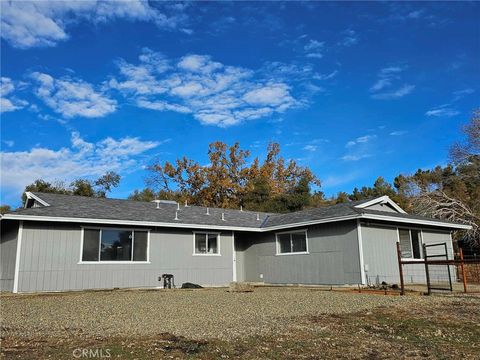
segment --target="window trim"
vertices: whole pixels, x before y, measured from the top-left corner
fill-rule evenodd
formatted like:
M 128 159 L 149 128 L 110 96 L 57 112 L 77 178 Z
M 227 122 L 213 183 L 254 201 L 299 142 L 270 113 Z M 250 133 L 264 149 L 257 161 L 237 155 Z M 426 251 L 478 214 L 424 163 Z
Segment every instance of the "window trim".
M 99 265 L 128 264 L 151 264 L 150 257 L 150 237 L 151 229 L 126 228 L 114 227 L 105 227 L 85 226 L 81 226 L 81 238 L 80 255 L 79 260 L 77 264 L 95 265 Z M 84 232 L 85 229 L 99 230 L 99 250 L 101 245 L 101 234 L 102 230 L 109 230 L 132 231 L 132 243 L 131 256 L 132 260 L 111 261 L 101 261 L 99 252 L 99 261 L 83 261 Z M 143 261 L 134 261 L 133 258 L 135 231 L 147 232 L 147 259 Z
M 221 241 L 221 234 L 220 232 L 210 231 L 193 231 L 193 251 L 192 256 L 221 256 L 221 245 L 220 247 Z M 205 234 L 206 236 L 206 245 L 208 249 L 208 235 L 211 234 L 217 235 L 217 253 L 196 253 L 195 235 L 198 234 Z
M 289 231 L 277 232 L 275 233 L 276 245 L 276 256 L 293 255 L 301 255 L 310 254 L 309 249 L 308 229 L 300 229 L 298 230 Z M 286 234 L 290 234 L 290 240 L 292 243 L 292 238 L 291 234 L 295 234 L 293 233 L 303 233 L 305 234 L 306 246 L 306 251 L 294 252 L 286 252 L 284 253 L 280 252 L 280 245 L 278 235 Z
M 423 231 L 421 228 L 417 228 L 413 227 L 414 228 L 404 227 L 397 227 L 397 242 L 400 243 L 400 230 L 408 230 L 411 249 L 412 257 L 408 258 L 401 257 L 401 260 L 410 261 L 419 261 L 419 262 L 424 260 L 423 246 L 424 242 Z M 419 258 L 414 258 L 413 255 L 413 241 L 411 232 L 412 230 L 417 231 L 418 231 L 420 239 L 420 253 L 421 257 Z

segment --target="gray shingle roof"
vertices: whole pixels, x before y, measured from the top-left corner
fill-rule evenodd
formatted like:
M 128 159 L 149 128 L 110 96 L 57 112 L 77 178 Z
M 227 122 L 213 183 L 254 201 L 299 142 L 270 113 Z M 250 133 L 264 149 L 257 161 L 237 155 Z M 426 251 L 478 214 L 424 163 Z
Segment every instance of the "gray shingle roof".
M 209 208 L 209 216 L 205 207 L 160 203 L 158 209 L 156 203 L 127 200 L 103 198 L 98 198 L 35 192 L 33 195 L 47 202 L 50 206 L 22 209 L 13 212 L 14 215 L 25 215 L 46 217 L 130 221 L 149 223 L 160 223 L 198 225 L 258 229 L 265 229 L 293 225 L 308 222 L 322 221 L 335 218 L 348 217 L 359 218 L 363 215 L 384 215 L 392 218 L 432 221 L 448 225 L 453 223 L 420 216 L 381 211 L 354 207 L 369 200 L 360 201 L 351 203 L 346 203 L 283 214 L 275 214 L 229 209 Z M 178 212 L 178 220 L 174 219 Z M 222 221 L 222 212 L 225 217 Z
M 207 216 L 205 207 L 180 205 L 178 212 L 178 220 L 175 220 L 178 205 L 172 204 L 160 203 L 158 209 L 156 203 L 129 200 L 102 198 L 92 198 L 88 197 L 34 192 L 33 194 L 46 202 L 51 206 L 23 209 L 14 212 L 19 214 L 30 215 L 75 218 L 87 218 L 151 222 L 208 225 L 245 227 L 260 227 L 268 215 L 267 213 L 258 213 L 259 219 L 257 221 L 257 212 L 244 211 L 229 209 L 210 208 Z M 223 212 L 225 221 L 221 219 Z

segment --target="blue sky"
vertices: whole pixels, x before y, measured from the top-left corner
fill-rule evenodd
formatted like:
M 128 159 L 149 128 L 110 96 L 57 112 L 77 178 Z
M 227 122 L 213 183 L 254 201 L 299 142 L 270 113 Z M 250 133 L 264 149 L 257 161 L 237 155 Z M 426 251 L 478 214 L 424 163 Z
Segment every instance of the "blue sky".
M 143 188 L 147 165 L 156 160 L 171 160 L 184 155 L 207 165 L 207 144 L 219 140 L 230 144 L 237 141 L 255 156 L 264 157 L 268 143 L 273 141 L 281 143 L 283 156 L 310 167 L 323 182 L 322 189 L 328 195 L 370 184 L 380 175 L 391 181 L 396 175 L 448 163 L 448 146 L 461 138 L 460 128 L 479 104 L 480 64 L 480 5 L 476 3 L 397 3 L 393 2 L 375 3 L 306 3 L 204 2 L 200 3 L 150 2 L 11 2 L 3 1 L 1 24 L 1 147 L 2 165 L 1 202 L 17 206 L 24 186 L 37 178 L 71 180 L 79 177 L 96 178 L 109 169 L 122 174 L 122 184 L 112 193 L 111 197 L 126 197 L 136 188 Z

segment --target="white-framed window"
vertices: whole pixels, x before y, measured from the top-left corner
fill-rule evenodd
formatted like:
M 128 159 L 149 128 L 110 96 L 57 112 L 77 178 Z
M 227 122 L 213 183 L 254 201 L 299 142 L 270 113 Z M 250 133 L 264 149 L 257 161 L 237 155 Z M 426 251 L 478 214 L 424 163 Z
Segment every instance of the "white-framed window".
M 308 245 L 307 230 L 299 230 L 295 231 L 276 233 L 276 243 L 277 255 L 292 254 L 308 254 Z
M 210 232 L 193 232 L 193 244 L 194 248 L 193 251 L 193 255 L 209 255 L 220 256 L 220 233 Z
M 400 245 L 401 255 L 402 259 L 422 259 L 422 237 L 421 230 L 398 228 L 398 236 Z
M 82 232 L 81 263 L 137 263 L 141 262 L 145 263 L 149 262 L 149 230 L 141 230 L 110 228 L 82 228 Z

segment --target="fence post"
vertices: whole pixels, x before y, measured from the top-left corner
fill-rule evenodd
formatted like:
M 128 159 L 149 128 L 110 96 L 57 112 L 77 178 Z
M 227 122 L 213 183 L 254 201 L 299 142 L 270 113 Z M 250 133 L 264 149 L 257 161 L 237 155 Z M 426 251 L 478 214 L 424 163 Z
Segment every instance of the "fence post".
M 401 259 L 401 254 L 400 243 L 398 242 L 396 242 L 397 250 L 397 255 L 399 270 L 400 280 L 401 290 L 400 295 L 405 295 L 404 286 L 403 267 Z
M 463 250 L 460 246 L 459 250 L 461 263 L 462 279 L 463 283 L 464 293 L 467 293 L 467 281 L 465 271 L 464 260 L 463 251 Z
M 426 248 L 426 244 L 423 244 L 423 251 L 425 263 L 425 270 L 427 286 L 427 294 L 430 295 L 431 295 L 431 290 L 430 277 L 428 265 L 428 258 Z

